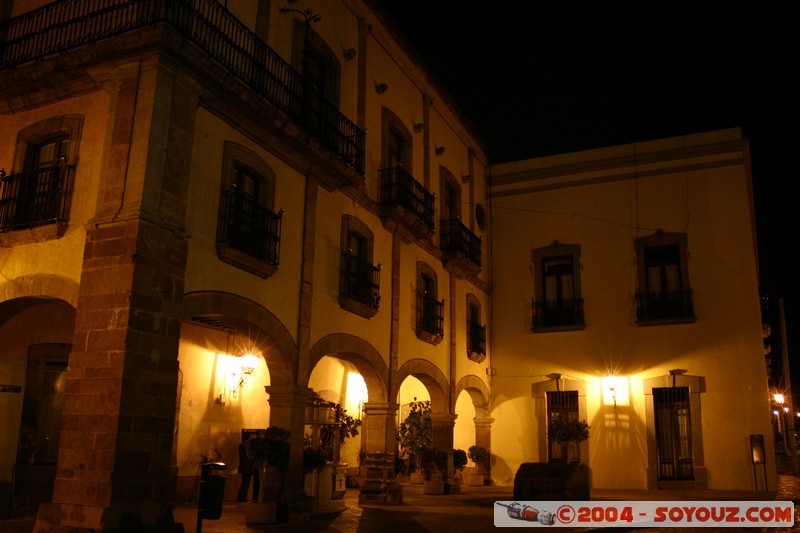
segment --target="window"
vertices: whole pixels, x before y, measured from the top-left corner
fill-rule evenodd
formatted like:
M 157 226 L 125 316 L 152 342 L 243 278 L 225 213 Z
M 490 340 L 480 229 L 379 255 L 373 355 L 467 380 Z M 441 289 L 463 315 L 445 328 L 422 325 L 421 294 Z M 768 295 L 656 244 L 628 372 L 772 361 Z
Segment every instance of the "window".
M 440 166 L 441 216 L 440 248 L 444 253 L 445 267 L 449 270 L 453 270 L 463 277 L 475 275 L 480 271 L 481 263 L 481 239 L 461 222 L 461 190 L 457 181 L 450 171 Z
M 467 297 L 467 349 L 468 357 L 477 362 L 481 362 L 485 359 L 486 353 L 486 328 L 481 322 L 481 312 L 480 303 L 474 295 L 470 294 Z
M 533 331 L 571 330 L 584 328 L 583 301 L 581 297 L 580 278 L 580 247 L 576 245 L 566 245 L 555 241 L 552 245 L 534 250 L 532 255 L 534 266 L 535 294 L 533 302 Z
M 653 235 L 635 240 L 638 265 L 637 319 L 639 324 L 657 323 L 694 322 L 693 298 L 688 278 L 687 242 L 685 234 L 665 233 L 660 230 Z
M 306 82 L 328 102 L 338 107 L 340 91 L 339 87 L 340 71 L 340 64 L 334 52 L 318 34 L 303 21 L 295 18 L 293 33 L 292 65 L 298 72 L 302 73 Z
M 79 116 L 59 116 L 38 122 L 19 132 L 12 172 L 8 175 L 4 169 L 0 170 L 0 234 L 25 229 L 32 230 L 22 238 L 3 234 L 0 244 L 24 243 L 61 237 L 66 230 L 69 215 L 74 167 L 77 161 L 78 147 L 83 118 Z
M 380 296 L 379 290 L 381 265 L 373 266 L 372 261 L 374 237 L 368 226 L 354 216 L 344 215 L 342 223 L 340 281 L 339 303 L 341 307 L 367 318 L 374 316 L 379 308 Z
M 386 108 L 382 108 L 382 157 L 381 164 L 383 168 L 403 168 L 407 173 L 411 174 L 412 170 L 412 137 L 409 131 L 401 119 L 393 112 Z
M 689 387 L 673 387 L 671 388 L 652 388 L 653 394 L 658 472 L 658 480 L 693 480 L 693 471 Z
M 417 337 L 425 341 L 436 345 L 443 339 L 444 331 L 444 300 L 438 301 L 438 282 L 436 273 L 427 263 L 417 262 L 417 292 L 416 296 L 417 302 Z
M 220 259 L 261 277 L 266 278 L 275 272 L 279 263 L 279 252 L 282 211 L 276 213 L 271 210 L 274 193 L 274 175 L 270 167 L 251 151 L 237 144 L 228 142 L 224 146 L 222 181 L 217 237 L 217 251 Z
M 579 420 L 578 391 L 551 391 L 546 393 L 547 405 L 547 413 L 548 425 L 554 418 L 561 418 L 565 420 Z M 548 454 L 549 462 L 553 463 L 564 462 L 580 462 L 580 444 L 575 442 L 556 442 L 548 436 Z

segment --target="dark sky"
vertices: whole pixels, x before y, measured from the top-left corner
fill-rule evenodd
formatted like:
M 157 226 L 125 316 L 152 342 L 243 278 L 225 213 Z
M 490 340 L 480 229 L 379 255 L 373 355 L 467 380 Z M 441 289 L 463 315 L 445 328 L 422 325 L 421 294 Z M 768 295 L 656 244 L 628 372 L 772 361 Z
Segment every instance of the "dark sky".
M 789 254 L 800 244 L 795 208 L 800 172 L 800 1 L 760 1 L 657 0 L 574 2 L 566 0 L 506 0 L 477 2 L 470 0 L 376 0 L 465 113 L 484 142 L 493 163 L 739 126 L 750 141 L 760 255 L 762 288 L 774 299 L 785 299 L 793 374 L 800 370 L 800 284 Z

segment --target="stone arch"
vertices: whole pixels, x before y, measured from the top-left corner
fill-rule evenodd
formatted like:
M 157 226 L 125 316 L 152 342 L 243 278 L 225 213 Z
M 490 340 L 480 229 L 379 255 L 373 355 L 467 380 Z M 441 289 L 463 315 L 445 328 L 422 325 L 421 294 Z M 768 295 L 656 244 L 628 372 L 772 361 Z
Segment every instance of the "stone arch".
M 0 284 L 0 303 L 19 298 L 38 298 L 45 297 L 62 300 L 66 302 L 76 310 L 79 291 L 79 283 L 67 277 L 43 273 L 26 276 L 21 276 Z
M 449 389 L 449 385 L 446 377 L 442 371 L 432 363 L 424 359 L 417 358 L 409 360 L 398 369 L 396 382 L 398 386 L 409 376 L 413 376 L 421 381 L 427 389 L 431 398 L 431 410 L 432 414 L 449 414 L 451 411 Z
M 311 349 L 309 355 L 309 369 L 313 368 L 323 357 L 331 355 L 349 362 L 354 365 L 362 376 L 368 388 L 370 403 L 387 403 L 387 384 L 388 368 L 379 351 L 366 341 L 353 335 L 337 333 L 328 335 L 318 340 Z
M 490 416 L 489 403 L 489 390 L 484 381 L 474 375 L 466 375 L 457 382 L 455 389 L 455 395 L 456 399 L 463 390 L 469 395 L 473 403 L 476 413 L 476 418 L 487 418 Z
M 247 334 L 260 350 L 267 363 L 272 385 L 294 385 L 298 356 L 297 345 L 288 330 L 278 318 L 261 305 L 239 295 L 218 291 L 197 291 L 184 294 L 184 321 L 197 323 L 225 331 Z

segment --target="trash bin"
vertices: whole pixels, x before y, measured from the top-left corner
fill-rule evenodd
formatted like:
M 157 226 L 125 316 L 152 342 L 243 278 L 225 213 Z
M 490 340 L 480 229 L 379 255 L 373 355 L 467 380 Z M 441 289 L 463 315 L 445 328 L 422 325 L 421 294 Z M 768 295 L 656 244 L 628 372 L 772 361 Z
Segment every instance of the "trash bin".
M 201 469 L 198 516 L 199 519 L 210 519 L 215 520 L 220 518 L 222 513 L 222 507 L 225 485 L 225 476 L 224 474 L 225 464 L 220 462 L 202 464 Z

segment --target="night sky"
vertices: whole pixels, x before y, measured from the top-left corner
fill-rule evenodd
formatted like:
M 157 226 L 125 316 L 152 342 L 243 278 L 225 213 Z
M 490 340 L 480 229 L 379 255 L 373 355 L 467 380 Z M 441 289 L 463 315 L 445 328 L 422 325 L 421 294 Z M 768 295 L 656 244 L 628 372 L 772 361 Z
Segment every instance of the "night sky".
M 491 163 L 542 156 L 739 126 L 750 142 L 761 271 L 762 292 L 785 301 L 792 373 L 800 376 L 800 276 L 794 274 L 790 254 L 800 243 L 795 213 L 800 161 L 800 2 L 673 0 L 582 2 L 536 0 L 477 2 L 470 0 L 374 0 L 432 71 L 443 88 L 453 97 L 486 145 Z M 800 381 L 793 379 L 796 394 Z

